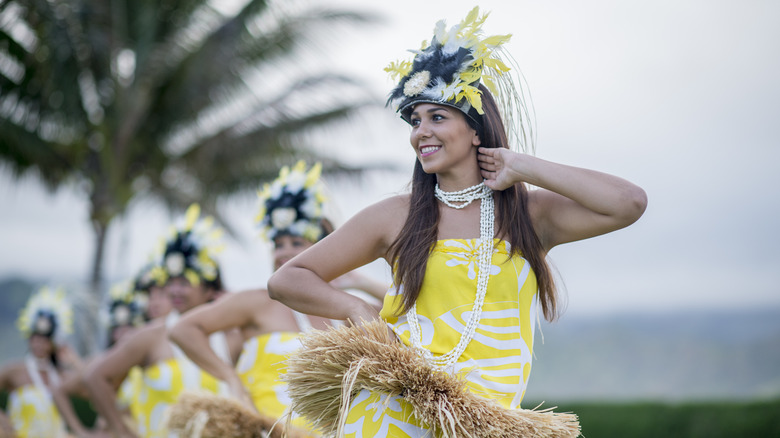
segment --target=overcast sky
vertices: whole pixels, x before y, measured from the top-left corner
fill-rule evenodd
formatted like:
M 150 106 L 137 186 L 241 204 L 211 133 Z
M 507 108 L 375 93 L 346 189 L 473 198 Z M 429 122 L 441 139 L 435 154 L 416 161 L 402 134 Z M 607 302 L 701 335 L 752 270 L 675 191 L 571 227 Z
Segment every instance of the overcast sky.
M 773 1 L 656 0 L 652 1 L 503 0 L 478 2 L 492 13 L 485 26 L 488 34 L 514 34 L 509 47 L 529 84 L 536 115 L 538 157 L 615 174 L 643 186 L 649 197 L 648 210 L 636 225 L 609 235 L 556 248 L 549 255 L 565 283 L 569 315 L 684 309 L 780 306 L 780 234 L 778 230 L 780 174 L 777 126 L 780 113 L 780 3 Z M 55 283 L 84 279 L 88 276 L 92 245 L 86 204 L 74 187 L 49 195 L 33 179 L 15 183 L 5 171 L 0 172 L 0 277 L 20 274 Z M 382 70 L 389 61 L 410 57 L 405 51 L 431 36 L 434 22 L 445 17 L 451 25 L 466 15 L 475 2 L 456 0 L 446 2 L 341 0 L 347 5 L 372 8 L 387 17 L 385 23 L 334 37 L 328 55 L 333 65 L 362 77 L 382 97 L 393 85 Z M 318 142 L 357 162 L 390 161 L 407 170 L 367 176 L 364 181 L 328 181 L 332 200 L 330 209 L 338 224 L 371 202 L 402 191 L 410 175 L 413 156 L 408 143 L 408 128 L 388 110 L 348 124 Z M 263 286 L 270 273 L 269 246 L 257 238 L 251 223 L 257 203 L 251 195 L 224 205 L 229 219 L 242 235 L 243 245 L 230 240 L 221 260 L 230 289 Z M 140 204 L 112 229 L 107 250 L 106 273 L 113 280 L 134 274 L 170 219 L 151 204 Z M 366 269 L 371 275 L 387 276 L 381 263 Z

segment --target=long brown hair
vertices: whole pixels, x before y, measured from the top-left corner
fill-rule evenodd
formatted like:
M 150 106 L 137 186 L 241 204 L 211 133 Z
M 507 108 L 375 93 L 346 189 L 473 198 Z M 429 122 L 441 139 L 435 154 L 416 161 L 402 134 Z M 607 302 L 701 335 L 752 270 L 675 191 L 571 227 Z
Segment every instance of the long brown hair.
M 388 257 L 393 270 L 394 283 L 401 289 L 403 299 L 399 309 L 402 313 L 408 311 L 418 298 L 427 266 L 427 260 L 436 242 L 438 235 L 439 207 L 434 195 L 436 175 L 424 173 L 420 161 L 416 160 L 412 179 L 409 212 L 402 230 L 388 249 Z M 528 193 L 524 184 L 520 183 L 503 190 L 494 192 L 496 209 L 497 235 L 506 237 L 511 246 L 512 254 L 522 255 L 528 262 L 536 275 L 540 301 L 545 319 L 551 321 L 557 317 L 557 293 L 551 270 L 545 259 L 545 251 L 533 227 L 528 210 Z M 476 130 L 481 140 L 481 147 L 492 148 L 509 148 L 506 132 L 497 106 L 492 96 L 481 84 L 483 113 L 481 126 L 473 122 L 469 117 L 464 117 L 470 126 Z

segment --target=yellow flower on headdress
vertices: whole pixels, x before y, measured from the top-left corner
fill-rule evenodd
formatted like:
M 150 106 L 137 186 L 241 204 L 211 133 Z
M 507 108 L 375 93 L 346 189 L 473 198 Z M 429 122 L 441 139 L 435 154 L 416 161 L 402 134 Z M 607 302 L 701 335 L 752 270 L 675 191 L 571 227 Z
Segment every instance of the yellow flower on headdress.
M 321 163 L 316 163 L 307 171 L 305 162 L 300 160 L 291 168 L 285 166 L 280 169 L 279 176 L 273 182 L 264 184 L 262 190 L 258 191 L 259 209 L 254 221 L 261 226 L 264 237 L 268 240 L 272 240 L 278 235 L 285 233 L 303 237 L 313 242 L 318 241 L 322 236 L 321 222 L 323 213 L 323 205 L 325 201 L 324 188 L 320 179 L 322 168 Z
M 56 341 L 60 335 L 72 333 L 72 309 L 63 288 L 52 289 L 48 287 L 43 287 L 30 297 L 25 307 L 21 312 L 17 322 L 17 327 L 25 338 L 29 338 L 34 333 L 43 334 L 50 337 Z

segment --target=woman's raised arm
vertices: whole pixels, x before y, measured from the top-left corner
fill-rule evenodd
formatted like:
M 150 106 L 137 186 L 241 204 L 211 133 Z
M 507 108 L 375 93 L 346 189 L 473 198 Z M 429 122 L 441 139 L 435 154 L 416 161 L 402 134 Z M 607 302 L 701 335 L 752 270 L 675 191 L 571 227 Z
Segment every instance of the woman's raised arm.
M 529 209 L 537 234 L 546 250 L 563 243 L 589 238 L 614 231 L 632 224 L 644 213 L 647 203 L 647 197 L 643 189 L 621 178 L 597 171 L 560 164 L 501 148 L 490 149 L 480 148 L 478 158 L 487 185 L 495 190 L 503 190 L 511 185 L 524 182 L 540 188 L 529 193 Z

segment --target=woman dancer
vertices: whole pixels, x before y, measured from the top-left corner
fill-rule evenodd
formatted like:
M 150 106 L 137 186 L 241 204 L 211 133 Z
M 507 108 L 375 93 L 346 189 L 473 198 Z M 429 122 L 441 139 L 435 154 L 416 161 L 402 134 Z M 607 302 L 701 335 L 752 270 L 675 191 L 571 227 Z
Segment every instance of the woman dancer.
M 52 389 L 58 385 L 60 381 L 72 372 L 77 373 L 81 365 L 80 361 L 70 349 L 63 344 L 64 335 L 72 331 L 72 310 L 63 290 L 44 287 L 32 296 L 21 313 L 17 325 L 22 334 L 28 339 L 29 351 L 24 360 L 9 364 L 0 370 L 0 389 L 9 391 L 8 416 L 18 438 L 53 438 L 66 436 L 66 428 L 52 397 Z
M 174 345 L 168 341 L 167 332 L 182 315 L 215 299 L 222 294 L 222 282 L 215 254 L 220 248 L 221 229 L 213 228 L 213 217 L 200 218 L 200 207 L 195 203 L 187 209 L 183 223 L 172 229 L 169 238 L 164 243 L 160 263 L 154 269 L 154 277 L 170 297 L 173 309 L 165 318 L 160 318 L 132 332 L 106 354 L 90 364 L 85 382 L 95 406 L 115 436 L 158 438 L 170 436 L 164 428 L 167 408 L 177 402 L 180 394 L 187 390 L 201 390 L 220 394 L 222 388 L 218 381 L 195 365 Z M 126 424 L 116 403 L 117 395 L 116 387 L 125 379 L 131 369 L 137 366 L 142 368 L 143 378 L 139 396 L 131 408 L 136 430 Z M 217 333 L 211 340 L 226 362 L 233 364 L 239 353 L 240 339 L 231 333 Z
M 332 322 L 324 318 L 306 316 L 270 299 L 266 290 L 261 289 L 228 294 L 219 300 L 185 315 L 170 332 L 170 336 L 192 360 L 204 370 L 228 383 L 231 393 L 248 407 L 275 420 L 281 418 L 290 404 L 285 390 L 286 384 L 278 378 L 283 373 L 285 356 L 300 346 L 298 339 L 301 333 L 313 327 L 323 329 L 331 326 Z M 323 215 L 324 194 L 320 178 L 321 167 L 319 162 L 307 171 L 304 161 L 299 161 L 293 168 L 283 167 L 278 178 L 271 184 L 266 184 L 259 196 L 260 210 L 257 220 L 263 228 L 263 235 L 273 243 L 274 271 L 334 230 L 332 225 Z M 227 365 L 209 348 L 207 339 L 211 332 L 239 328 L 245 341 L 236 369 Z M 359 289 L 380 299 L 387 287 L 379 283 L 354 272 L 339 278 L 339 287 Z M 303 427 L 301 422 L 294 423 Z
M 628 181 L 603 173 L 551 162 L 509 149 L 517 140 L 510 135 L 528 122 L 517 109 L 523 107 L 506 65 L 499 59 L 500 47 L 510 36 L 481 37 L 484 18 L 475 7 L 462 22 L 448 30 L 443 22 L 437 24 L 432 42 L 416 53 L 414 62 L 396 63 L 387 68 L 401 79 L 388 100 L 411 126 L 410 143 L 416 155 L 411 194 L 388 198 L 365 209 L 332 234 L 278 270 L 268 282 L 270 295 L 298 311 L 358 323 L 382 318 L 403 344 L 418 352 L 431 367 L 466 379 L 466 390 L 478 398 L 492 400 L 511 411 L 520 408 L 531 366 L 534 325 L 538 305 L 548 321 L 557 315 L 555 284 L 544 256 L 556 245 L 601 235 L 628 226 L 641 216 L 646 206 L 645 191 Z M 450 437 L 464 421 L 488 421 L 451 417 L 439 424 L 426 423 L 415 414 L 421 410 L 408 401 L 409 388 L 392 395 L 362 390 L 349 400 L 342 431 L 349 436 L 382 436 L 415 437 L 449 430 Z M 327 284 L 332 278 L 381 257 L 392 266 L 395 287 L 386 295 L 381 312 Z M 538 187 L 528 191 L 526 184 Z

